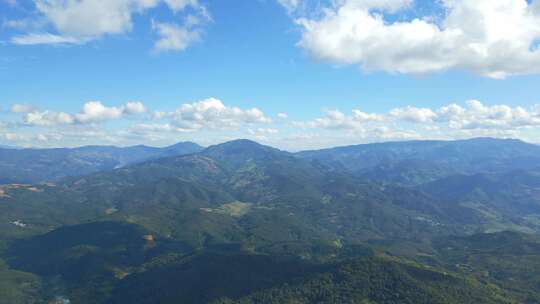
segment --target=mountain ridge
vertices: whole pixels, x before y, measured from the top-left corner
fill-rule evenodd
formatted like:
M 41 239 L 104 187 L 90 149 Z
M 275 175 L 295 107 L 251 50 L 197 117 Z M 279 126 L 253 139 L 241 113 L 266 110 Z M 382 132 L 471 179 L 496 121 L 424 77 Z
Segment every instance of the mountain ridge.
M 61 178 L 54 182 L 31 185 L 12 184 L 0 186 L 0 296 L 23 278 L 29 287 L 20 289 L 10 297 L 34 296 L 53 300 L 58 297 L 82 304 L 127 303 L 144 298 L 146 302 L 179 303 L 262 304 L 285 303 L 436 303 L 447 304 L 476 303 L 538 303 L 540 293 L 535 280 L 540 274 L 540 240 L 529 236 L 540 233 L 540 171 L 525 167 L 515 157 L 533 156 L 536 150 L 517 142 L 481 140 L 471 146 L 458 142 L 441 153 L 423 151 L 429 162 L 419 159 L 391 159 L 389 163 L 373 163 L 369 170 L 356 171 L 336 166 L 326 159 L 317 159 L 283 151 L 248 140 L 235 140 L 190 153 L 170 155 L 84 175 Z M 290 258 L 308 266 L 292 282 L 288 271 Z M 411 143 L 388 144 L 388 155 L 399 155 Z M 354 166 L 364 155 L 343 156 L 338 153 L 343 165 Z M 481 159 L 481 152 L 492 149 L 493 142 L 497 145 L 509 145 L 501 151 L 490 152 L 493 157 Z M 367 154 L 381 156 L 380 149 Z M 39 283 L 46 293 L 39 293 Z
M 27 184 L 56 181 L 64 177 L 89 174 L 95 172 L 109 170 L 151 159 L 181 154 L 188 154 L 200 151 L 204 148 L 192 142 L 183 142 L 163 148 L 158 148 L 143 146 L 120 147 L 110 146 L 85 146 L 77 148 L 26 149 L 0 149 L 0 184 L 19 183 Z

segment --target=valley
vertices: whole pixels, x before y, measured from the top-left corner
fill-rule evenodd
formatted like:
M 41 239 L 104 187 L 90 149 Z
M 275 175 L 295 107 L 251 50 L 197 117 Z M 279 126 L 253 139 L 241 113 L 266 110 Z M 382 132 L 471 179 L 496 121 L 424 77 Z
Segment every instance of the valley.
M 46 177 L 47 183 L 3 184 L 0 200 L 0 231 L 2 266 L 0 273 L 0 295 L 16 303 L 52 303 L 60 297 L 76 303 L 146 303 L 535 303 L 540 300 L 540 227 L 536 218 L 540 217 L 539 147 L 522 142 L 490 139 L 475 139 L 455 142 L 406 142 L 348 147 L 348 153 L 323 151 L 289 153 L 246 140 L 238 140 L 205 148 L 198 152 L 163 157 L 89 174 L 84 170 L 59 179 L 55 174 Z M 493 154 L 485 164 L 468 157 L 483 148 Z M 524 168 L 521 159 L 526 159 L 531 166 Z M 441 155 L 440 149 L 452 151 Z

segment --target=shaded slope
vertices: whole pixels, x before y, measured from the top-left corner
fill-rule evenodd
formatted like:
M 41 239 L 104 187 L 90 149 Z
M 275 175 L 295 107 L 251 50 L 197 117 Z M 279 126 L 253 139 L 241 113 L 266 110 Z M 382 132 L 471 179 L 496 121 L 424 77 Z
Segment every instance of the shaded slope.
M 172 264 L 167 264 L 127 278 L 118 287 L 111 302 L 117 304 L 137 302 L 144 303 L 251 303 L 269 304 L 274 303 L 418 303 L 513 303 L 498 290 L 490 288 L 475 281 L 468 280 L 434 271 L 377 258 L 358 258 L 353 260 L 331 264 L 314 264 L 274 257 L 242 255 L 219 256 L 211 255 L 204 255 Z

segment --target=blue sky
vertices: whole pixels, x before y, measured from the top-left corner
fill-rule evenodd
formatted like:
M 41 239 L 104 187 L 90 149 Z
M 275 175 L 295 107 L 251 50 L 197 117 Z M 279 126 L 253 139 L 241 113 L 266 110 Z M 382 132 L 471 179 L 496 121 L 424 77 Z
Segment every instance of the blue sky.
M 540 114 L 538 90 L 540 86 L 540 55 L 536 48 L 540 33 L 540 4 L 521 0 L 454 0 L 443 3 L 406 0 L 339 0 L 332 3 L 310 0 L 163 0 L 24 0 L 0 0 L 0 144 L 27 146 L 75 146 L 89 144 L 134 144 L 165 145 L 184 139 L 209 144 L 239 137 L 246 137 L 291 150 L 378 141 L 412 139 L 448 139 L 480 136 L 515 137 L 540 143 Z M 505 20 L 506 26 L 500 29 L 499 20 Z M 488 21 L 478 24 L 479 16 Z

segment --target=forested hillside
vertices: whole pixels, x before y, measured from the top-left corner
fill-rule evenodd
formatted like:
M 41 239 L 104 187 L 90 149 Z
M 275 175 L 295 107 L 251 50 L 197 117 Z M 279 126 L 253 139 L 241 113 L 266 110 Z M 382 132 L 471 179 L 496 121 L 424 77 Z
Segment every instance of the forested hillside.
M 468 142 L 413 142 L 374 145 L 378 153 L 344 155 L 339 148 L 334 156 L 330 151 L 291 153 L 246 140 L 239 140 L 209 147 L 199 152 L 166 156 L 112 169 L 35 185 L 7 184 L 0 187 L 0 295 L 14 303 L 52 303 L 69 299 L 73 303 L 305 303 L 533 303 L 539 302 L 540 216 L 540 184 L 536 167 L 524 168 L 520 160 L 534 160 L 536 146 L 514 141 L 481 139 Z M 378 171 L 384 179 L 372 177 L 386 161 L 374 162 L 369 155 L 386 154 L 408 161 L 406 179 Z M 489 150 L 494 146 L 501 148 L 484 162 L 463 156 L 478 150 Z M 418 166 L 419 173 L 412 172 L 422 157 L 438 165 L 436 174 L 428 173 L 427 166 Z M 359 169 L 358 161 L 371 162 L 372 170 Z

